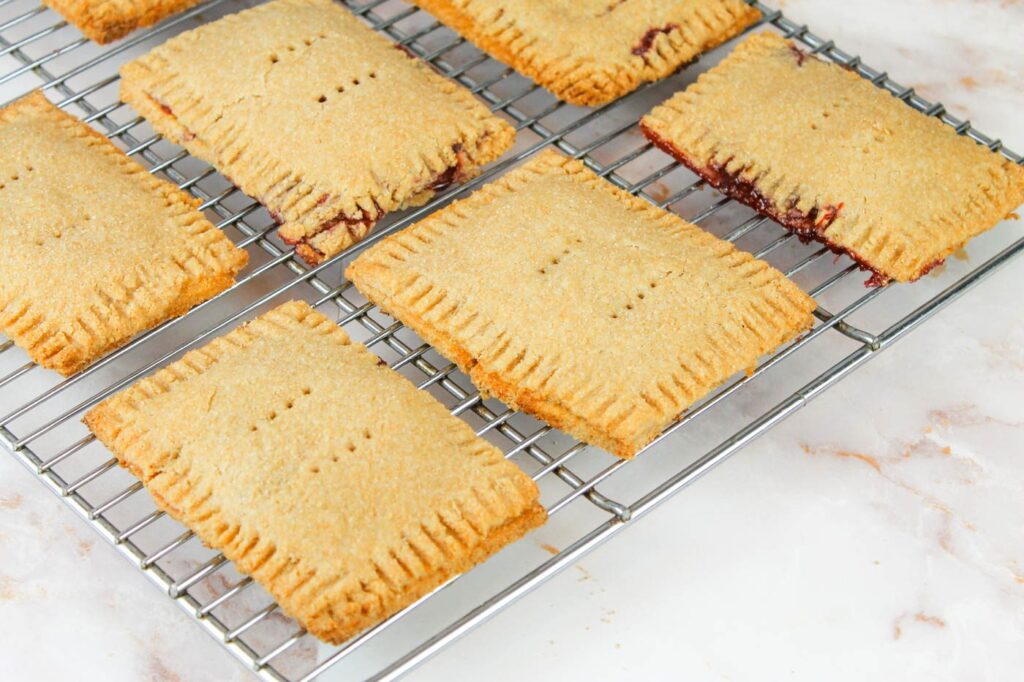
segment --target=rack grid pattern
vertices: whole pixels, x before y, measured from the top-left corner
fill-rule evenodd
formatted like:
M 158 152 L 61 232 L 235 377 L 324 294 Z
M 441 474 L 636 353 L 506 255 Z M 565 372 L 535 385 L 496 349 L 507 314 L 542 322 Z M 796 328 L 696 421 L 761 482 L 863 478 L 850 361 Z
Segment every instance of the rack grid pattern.
M 796 237 L 706 187 L 699 179 L 650 145 L 637 130 L 638 117 L 703 71 L 703 62 L 600 109 L 581 109 L 566 105 L 470 45 L 422 11 L 396 0 L 345 0 L 344 4 L 368 23 L 471 90 L 519 129 L 518 146 L 474 180 L 450 189 L 424 207 L 387 218 L 368 239 L 318 267 L 309 268 L 275 237 L 275 225 L 264 209 L 207 166 L 153 133 L 146 122 L 118 101 L 116 66 L 181 30 L 251 4 L 242 0 L 213 0 L 105 49 L 94 46 L 35 0 L 0 0 L 0 87 L 18 97 L 36 86 L 111 138 L 130 155 L 201 199 L 203 209 L 252 259 L 233 289 L 142 335 L 77 375 L 64 380 L 37 367 L 9 341 L 0 340 L 0 438 L 5 446 L 250 669 L 269 680 L 308 680 L 320 676 L 397 678 L 614 535 L 837 382 L 1024 249 L 1024 238 L 1002 226 L 988 244 L 987 260 L 916 286 L 915 296 L 902 295 L 908 287 L 864 288 L 856 264 Z M 557 523 L 562 549 L 552 557 L 523 541 L 464 577 L 456 578 L 397 615 L 338 647 L 319 643 L 284 615 L 263 590 L 153 506 L 144 489 L 77 422 L 83 412 L 99 401 L 184 353 L 285 299 L 299 297 L 310 301 L 424 390 L 428 390 L 521 465 L 541 486 L 543 502 Z M 341 266 L 370 244 L 491 179 L 548 145 L 580 160 L 616 185 L 669 209 L 769 261 L 801 285 L 818 303 L 816 327 L 695 405 L 636 460 L 628 463 L 582 444 L 496 402 L 483 399 L 464 375 L 399 323 L 369 304 L 341 275 Z M 1022 158 L 930 102 L 773 9 L 752 1 L 765 15 L 758 28 L 781 31 L 821 57 L 844 65 L 918 109 L 1020 164 Z M 725 46 L 701 61 L 708 63 L 729 50 Z

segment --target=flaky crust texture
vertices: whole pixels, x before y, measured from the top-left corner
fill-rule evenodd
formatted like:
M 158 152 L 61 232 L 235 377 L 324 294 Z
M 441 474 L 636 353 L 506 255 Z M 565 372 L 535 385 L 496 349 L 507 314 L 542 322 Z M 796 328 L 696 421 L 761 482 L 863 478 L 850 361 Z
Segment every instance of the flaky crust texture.
M 652 141 L 724 192 L 766 214 L 805 237 L 815 238 L 877 273 L 874 283 L 914 281 L 970 240 L 995 225 L 1024 200 L 1024 168 L 959 134 L 936 118 L 924 116 L 855 73 L 800 51 L 794 44 L 772 33 L 751 36 L 720 64 L 642 119 L 641 128 Z
M 0 166 L 0 208 L 5 218 L 5 238 L 0 247 L 0 329 L 40 365 L 70 376 L 137 334 L 183 312 L 233 285 L 235 274 L 247 263 L 247 253 L 235 246 L 196 209 L 200 202 L 166 181 L 159 180 L 93 129 L 54 106 L 38 91 L 0 111 L 0 146 L 5 150 Z
M 159 505 L 267 589 L 287 613 L 318 637 L 336 644 L 383 620 L 544 522 L 546 516 L 533 481 L 425 392 L 418 390 L 308 304 L 293 301 L 274 309 L 94 407 L 83 419 L 92 431 L 145 485 Z
M 700 55 L 741 32 L 760 18 L 760 12 L 741 0 L 632 0 L 628 2 L 601 0 L 558 0 L 540 3 L 529 0 L 411 0 L 487 52 L 531 78 L 564 101 L 580 106 L 594 106 L 610 102 L 636 89 L 642 83 L 662 79 Z
M 673 215 L 616 188 L 584 168 L 583 164 L 548 151 L 483 189 L 370 248 L 350 265 L 345 273 L 368 299 L 407 325 L 465 371 L 482 391 L 623 458 L 632 457 L 696 400 L 737 371 L 754 366 L 758 357 L 812 326 L 815 303 L 775 269 Z M 491 282 L 515 277 L 517 293 L 512 297 Z M 554 214 L 557 206 L 568 206 L 579 215 Z
M 260 201 L 281 224 L 278 233 L 310 263 L 320 263 L 363 238 L 384 213 L 426 202 L 439 178 L 457 168 L 457 181 L 472 176 L 512 145 L 515 133 L 511 125 L 494 115 L 464 88 L 440 75 L 361 23 L 351 13 L 331 0 L 277 0 L 183 33 L 122 68 L 121 95 L 163 135 L 213 165 L 249 195 Z M 220 63 L 225 52 L 235 55 L 228 63 Z
M 153 25 L 165 18 L 198 4 L 203 0 L 43 0 L 44 3 L 59 13 L 91 40 L 100 44 L 106 44 L 118 39 L 137 29 Z

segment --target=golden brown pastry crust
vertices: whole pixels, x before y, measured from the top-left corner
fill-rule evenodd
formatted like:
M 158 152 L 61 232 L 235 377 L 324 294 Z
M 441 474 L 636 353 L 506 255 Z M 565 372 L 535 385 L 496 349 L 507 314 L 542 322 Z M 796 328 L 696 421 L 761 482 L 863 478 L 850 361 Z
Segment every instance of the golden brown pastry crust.
M 118 39 L 139 28 L 151 26 L 165 18 L 198 4 L 203 0 L 42 0 L 45 4 L 61 14 L 68 21 L 94 42 L 101 44 L 106 44 Z
M 326 317 L 293 300 L 201 348 L 95 407 L 83 419 L 93 432 L 144 483 L 159 505 L 266 588 L 285 611 L 316 636 L 336 644 L 392 615 L 458 573 L 474 565 L 546 520 L 534 482 L 435 400 L 386 366 Z
M 873 283 L 914 281 L 977 235 L 993 227 L 1024 200 L 1024 169 L 956 132 L 938 120 L 918 113 L 895 97 L 846 69 L 817 59 L 777 35 L 765 33 L 749 37 L 719 65 L 642 119 L 641 128 L 652 141 L 725 193 L 766 214 L 805 237 L 816 239 L 874 271 Z
M 531 78 L 569 104 L 592 106 L 610 102 L 636 89 L 641 83 L 664 78 L 702 54 L 741 32 L 761 17 L 760 12 L 741 0 L 551 0 L 542 2 L 531 0 L 412 0 L 482 49 Z
M 366 297 L 418 333 L 464 371 L 484 391 L 571 434 L 626 458 L 632 457 L 691 404 L 734 373 L 755 365 L 757 358 L 812 326 L 815 303 L 775 269 L 675 216 L 612 186 L 577 162 L 547 151 L 492 184 L 371 247 L 350 265 L 346 274 Z
M 319 263 L 361 239 L 384 213 L 425 202 L 440 187 L 474 175 L 513 144 L 515 130 L 462 88 L 374 32 L 332 0 L 275 0 L 267 4 L 235 14 L 176 37 L 122 68 L 121 97 L 149 120 L 159 132 L 224 173 L 245 192 L 262 202 L 281 225 L 278 233 L 310 263 Z
M 183 312 L 231 286 L 236 273 L 247 263 L 247 252 L 236 247 L 196 209 L 200 202 L 168 182 L 156 178 L 92 128 L 55 107 L 38 91 L 0 111 L 0 208 L 5 224 L 0 250 L 0 329 L 42 366 L 69 376 L 139 333 Z

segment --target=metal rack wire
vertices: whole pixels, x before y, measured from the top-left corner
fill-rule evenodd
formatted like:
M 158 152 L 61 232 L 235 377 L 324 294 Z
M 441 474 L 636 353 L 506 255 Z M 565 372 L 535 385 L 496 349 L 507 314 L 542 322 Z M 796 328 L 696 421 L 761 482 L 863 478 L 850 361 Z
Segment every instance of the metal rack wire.
M 1024 249 L 1024 238 L 1004 226 L 971 245 L 975 265 L 955 264 L 945 274 L 910 287 L 865 290 L 855 264 L 801 240 L 705 187 L 693 174 L 653 148 L 636 130 L 638 116 L 694 78 L 724 47 L 679 74 L 597 110 L 567 106 L 470 45 L 428 15 L 397 0 L 345 0 L 350 10 L 477 94 L 520 130 L 518 146 L 473 181 L 449 190 L 425 207 L 386 219 L 369 239 L 319 267 L 308 268 L 277 238 L 268 213 L 213 170 L 162 139 L 117 99 L 117 65 L 179 31 L 253 3 L 238 0 L 213 0 L 106 49 L 95 46 L 34 0 L 0 0 L 0 92 L 11 99 L 39 86 L 153 170 L 201 198 L 204 210 L 236 243 L 250 251 L 250 264 L 233 289 L 142 335 L 74 377 L 62 379 L 34 366 L 10 341 L 0 341 L 0 438 L 9 450 L 250 669 L 270 680 L 308 680 L 318 676 L 396 678 L 640 518 L 884 349 Z M 563 549 L 552 557 L 526 540 L 339 647 L 319 643 L 282 614 L 262 589 L 153 506 L 140 483 L 125 473 L 77 421 L 84 410 L 138 378 L 282 300 L 305 297 L 423 389 L 427 389 L 525 468 L 541 487 L 543 500 L 555 522 L 546 527 Z M 605 178 L 736 243 L 784 271 L 818 301 L 817 324 L 808 334 L 761 361 L 751 374 L 737 377 L 693 407 L 633 463 L 616 459 L 479 395 L 465 376 L 404 327 L 367 303 L 341 274 L 341 267 L 363 248 L 494 177 L 547 145 L 580 159 Z M 935 117 L 1019 164 L 1021 157 L 836 46 L 757 1 L 764 25 L 800 41 L 813 53 L 847 66 L 927 115 Z

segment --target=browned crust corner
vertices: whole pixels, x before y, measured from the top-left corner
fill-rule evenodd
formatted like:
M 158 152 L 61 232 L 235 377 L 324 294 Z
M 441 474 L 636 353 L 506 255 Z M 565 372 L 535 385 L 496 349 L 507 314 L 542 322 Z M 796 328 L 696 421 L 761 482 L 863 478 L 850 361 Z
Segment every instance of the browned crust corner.
M 546 522 L 548 513 L 539 503 L 535 503 L 532 507 L 522 514 L 493 530 L 467 554 L 457 557 L 450 557 L 447 562 L 406 587 L 388 609 L 392 613 L 396 613 L 425 596 L 453 577 L 466 572 L 480 564 L 505 547 Z M 382 620 L 372 615 L 351 614 L 349 619 L 328 617 L 320 610 L 295 609 L 288 599 L 276 591 L 271 592 L 286 613 L 304 623 L 309 631 L 320 639 L 335 645 L 340 644 Z
M 66 20 L 77 28 L 89 39 L 99 44 L 107 44 L 125 36 L 137 29 L 154 25 L 165 18 L 183 11 L 204 0 L 138 0 L 131 2 L 117 2 L 110 0 L 42 0 L 45 4 L 62 15 Z
M 603 432 L 592 429 L 587 421 L 564 406 L 505 380 L 500 372 L 486 368 L 458 341 L 424 320 L 413 311 L 402 305 L 400 315 L 391 297 L 371 284 L 372 277 L 366 276 L 367 271 L 378 266 L 358 260 L 350 264 L 345 274 L 369 300 L 386 313 L 402 319 L 403 323 L 428 343 L 436 348 L 441 355 L 453 361 L 481 391 L 498 399 L 513 409 L 534 415 L 555 428 L 567 433 L 576 434 L 584 441 L 604 449 L 623 459 L 632 459 L 656 434 L 651 434 L 644 442 L 614 438 Z

